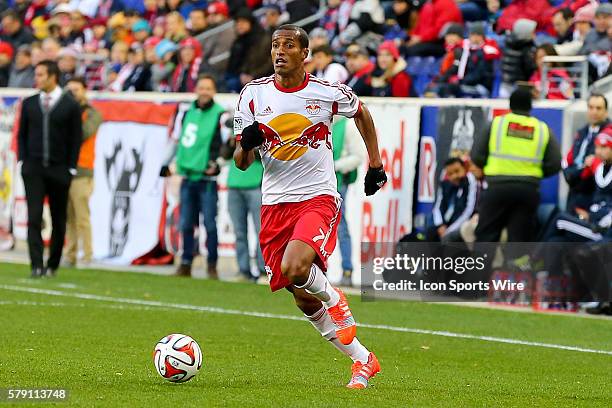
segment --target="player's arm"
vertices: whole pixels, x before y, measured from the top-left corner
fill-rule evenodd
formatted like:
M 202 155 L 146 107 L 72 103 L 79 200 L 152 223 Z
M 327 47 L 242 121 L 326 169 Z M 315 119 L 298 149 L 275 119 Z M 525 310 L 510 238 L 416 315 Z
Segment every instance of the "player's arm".
M 234 152 L 233 157 L 237 167 L 241 170 L 246 170 L 255 160 L 255 155 L 253 150 L 246 151 L 242 149 L 241 143 L 236 143 L 236 148 Z
M 374 122 L 368 109 L 362 102 L 360 108 L 354 118 L 357 127 L 365 143 L 369 158 L 369 167 L 376 168 L 382 167 L 382 162 L 379 150 L 376 133 Z
M 359 102 L 360 106 L 354 118 L 357 127 L 365 143 L 369 158 L 369 167 L 365 179 L 365 191 L 366 195 L 372 195 L 386 183 L 387 179 L 386 175 L 384 171 L 377 140 L 376 129 L 371 115 L 368 109 L 363 103 Z

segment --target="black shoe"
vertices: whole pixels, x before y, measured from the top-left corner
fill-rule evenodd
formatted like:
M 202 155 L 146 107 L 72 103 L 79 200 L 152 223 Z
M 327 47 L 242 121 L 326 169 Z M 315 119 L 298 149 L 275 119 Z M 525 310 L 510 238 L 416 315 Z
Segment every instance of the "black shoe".
M 192 270 L 191 264 L 180 264 L 175 273 L 176 276 L 187 277 L 191 277 L 191 268 Z
M 41 278 L 44 274 L 44 269 L 41 267 L 33 267 L 31 273 L 31 278 L 34 279 Z
M 56 269 L 48 267 L 45 269 L 45 273 L 44 276 L 48 278 L 52 278 L 56 277 L 57 273 L 57 269 Z
M 585 309 L 586 313 L 590 314 L 599 315 L 612 315 L 612 307 L 610 303 L 606 302 L 600 302 L 597 306 Z

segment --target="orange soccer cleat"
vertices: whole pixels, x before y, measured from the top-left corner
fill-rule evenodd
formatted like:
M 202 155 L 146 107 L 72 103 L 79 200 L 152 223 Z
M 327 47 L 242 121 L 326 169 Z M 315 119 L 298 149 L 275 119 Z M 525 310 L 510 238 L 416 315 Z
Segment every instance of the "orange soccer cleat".
M 370 352 L 367 363 L 364 364 L 359 361 L 355 362 L 352 366 L 352 377 L 350 381 L 347 385 L 347 388 L 356 389 L 362 389 L 367 388 L 369 380 L 377 374 L 380 370 L 380 365 L 375 355 L 371 352 Z
M 340 299 L 336 305 L 328 308 L 327 311 L 336 327 L 336 335 L 340 342 L 345 345 L 348 345 L 352 342 L 356 335 L 356 324 L 349 307 L 344 293 L 339 288 L 334 288 L 339 295 Z

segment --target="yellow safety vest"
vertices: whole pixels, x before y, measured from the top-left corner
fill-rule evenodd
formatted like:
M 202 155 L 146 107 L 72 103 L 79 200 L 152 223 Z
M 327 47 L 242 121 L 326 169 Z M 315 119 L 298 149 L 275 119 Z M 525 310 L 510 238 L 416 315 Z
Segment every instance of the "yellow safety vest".
M 539 178 L 543 177 L 542 163 L 546 147 L 549 140 L 549 130 L 546 124 L 533 117 L 510 113 L 505 115 L 494 118 L 489 139 L 489 154 L 486 166 L 484 168 L 484 174 L 488 176 L 530 176 Z

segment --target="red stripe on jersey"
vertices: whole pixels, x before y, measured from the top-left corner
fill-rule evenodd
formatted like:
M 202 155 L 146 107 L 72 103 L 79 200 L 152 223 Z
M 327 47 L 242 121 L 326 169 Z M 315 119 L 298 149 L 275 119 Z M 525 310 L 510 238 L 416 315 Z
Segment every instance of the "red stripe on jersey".
M 252 114 L 256 113 L 254 111 L 254 102 L 252 99 L 249 103 L 249 108 Z
M 338 113 L 338 102 L 336 101 L 335 100 L 332 104 L 332 114 L 335 115 Z
M 239 110 L 242 97 L 244 92 L 247 88 L 248 87 L 252 85 L 261 85 L 265 84 L 274 80 L 273 75 L 271 76 L 262 78 L 255 80 L 252 81 L 246 84 L 241 91 L 239 96 L 239 100 L 237 106 L 238 110 Z

